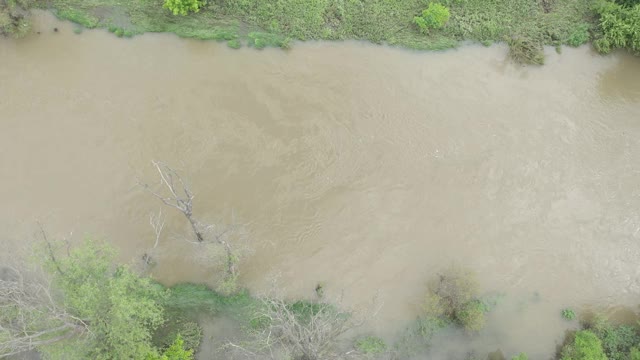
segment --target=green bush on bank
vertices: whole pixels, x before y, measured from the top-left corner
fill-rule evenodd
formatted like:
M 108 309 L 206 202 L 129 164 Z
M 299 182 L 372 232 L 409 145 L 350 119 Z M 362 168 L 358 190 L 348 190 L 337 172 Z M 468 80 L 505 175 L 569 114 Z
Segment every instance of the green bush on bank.
M 576 332 L 572 340 L 563 347 L 561 354 L 561 360 L 608 360 L 604 353 L 601 340 L 592 332 L 588 330 L 582 330 Z
M 423 10 L 421 16 L 414 17 L 414 22 L 423 33 L 427 33 L 433 29 L 440 29 L 449 21 L 450 15 L 449 9 L 445 6 L 438 3 L 430 3 L 427 9 Z
M 634 4 L 634 2 L 624 2 L 625 6 L 608 0 L 597 0 L 594 4 L 593 9 L 599 17 L 598 24 L 598 33 L 593 46 L 601 53 L 608 53 L 615 49 L 627 49 L 637 54 L 640 54 L 640 4 Z
M 198 12 L 204 4 L 201 0 L 165 0 L 163 7 L 171 11 L 175 16 L 180 15 L 185 16 L 192 12 Z

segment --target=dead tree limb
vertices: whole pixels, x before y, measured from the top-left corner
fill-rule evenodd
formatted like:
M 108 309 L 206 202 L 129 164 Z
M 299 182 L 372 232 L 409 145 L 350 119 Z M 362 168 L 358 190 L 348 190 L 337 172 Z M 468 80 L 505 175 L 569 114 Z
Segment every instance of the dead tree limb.
M 57 272 L 64 277 L 64 273 L 59 264 L 55 255 L 55 252 L 51 242 L 50 241 L 43 226 L 40 222 L 36 222 L 39 228 L 40 233 L 46 245 L 47 251 L 52 263 L 53 263 L 55 267 Z
M 158 172 L 160 177 L 160 187 L 165 188 L 169 195 L 164 197 L 160 192 L 153 189 L 147 184 L 139 184 L 146 190 L 161 201 L 166 205 L 175 208 L 183 214 L 189 222 L 192 228 L 198 242 L 202 242 L 205 240 L 199 225 L 193 216 L 193 203 L 194 195 L 180 175 L 172 168 L 165 163 L 153 160 L 152 163 Z
M 202 224 L 196 220 L 193 214 L 193 199 L 196 197 L 187 184 L 175 169 L 163 162 L 153 160 L 152 163 L 159 175 L 160 179 L 159 189 L 155 189 L 144 183 L 139 183 L 143 188 L 151 194 L 160 200 L 166 205 L 174 208 L 181 212 L 189 222 L 194 233 L 196 239 L 195 243 L 202 244 L 200 243 L 211 242 L 216 243 L 224 249 L 226 257 L 226 280 L 236 280 L 238 273 L 237 265 L 238 258 L 231 243 L 227 240 L 227 234 L 232 228 L 228 228 L 223 232 L 215 235 L 215 226 Z M 158 230 L 162 230 L 163 223 L 161 227 L 158 219 L 150 219 L 151 224 L 156 232 L 156 246 L 157 246 L 159 235 Z
M 49 287 L 42 282 L 34 280 L 26 280 L 21 272 L 13 268 L 5 267 L 11 269 L 12 275 L 0 278 L 0 336 L 0 358 L 31 350 L 41 346 L 53 344 L 63 340 L 89 332 L 88 326 L 86 322 L 73 316 L 57 305 L 50 292 Z
M 165 225 L 165 220 L 162 213 L 162 210 L 160 209 L 157 215 L 151 213 L 149 218 L 150 224 L 154 231 L 155 235 L 155 240 L 153 248 L 156 249 L 159 243 L 160 237 Z

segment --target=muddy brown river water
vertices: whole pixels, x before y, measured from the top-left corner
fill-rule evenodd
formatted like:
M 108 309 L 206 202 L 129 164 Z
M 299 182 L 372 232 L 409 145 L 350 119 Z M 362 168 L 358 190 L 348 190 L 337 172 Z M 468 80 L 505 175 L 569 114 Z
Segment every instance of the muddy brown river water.
M 544 67 L 520 67 L 507 62 L 505 47 L 466 46 L 441 53 L 420 53 L 354 42 L 294 44 L 293 50 L 232 50 L 221 44 L 180 39 L 171 35 L 149 34 L 124 41 L 102 30 L 74 34 L 71 26 L 39 13 L 36 27 L 41 33 L 20 41 L 0 39 L 0 226 L 4 255 L 24 251 L 34 237 L 35 221 L 42 221 L 53 236 L 77 240 L 88 235 L 108 240 L 119 249 L 122 261 L 135 261 L 153 244 L 154 234 L 148 224 L 149 213 L 160 208 L 159 202 L 136 187 L 136 178 L 156 181 L 150 161 L 156 158 L 172 164 L 188 177 L 196 194 L 195 211 L 202 220 L 244 224 L 246 254 L 241 265 L 241 283 L 256 292 L 265 291 L 275 276 L 286 295 L 311 297 L 317 282 L 324 282 L 328 297 L 343 294 L 346 305 L 359 306 L 377 295 L 384 307 L 367 328 L 387 335 L 399 330 L 417 315 L 428 279 L 449 264 L 464 264 L 477 272 L 484 291 L 504 293 L 504 300 L 489 316 L 487 329 L 476 337 L 444 346 L 434 358 L 454 358 L 468 348 L 501 349 L 508 355 L 524 350 L 534 359 L 548 358 L 569 324 L 558 315 L 562 307 L 637 305 L 640 301 L 640 60 L 621 53 L 602 58 L 587 47 L 563 49 L 561 56 L 550 50 Z M 216 267 L 197 261 L 200 251 L 179 238 L 190 229 L 179 215 L 165 208 L 169 220 L 159 246 L 154 276 L 167 284 L 183 281 L 215 283 Z

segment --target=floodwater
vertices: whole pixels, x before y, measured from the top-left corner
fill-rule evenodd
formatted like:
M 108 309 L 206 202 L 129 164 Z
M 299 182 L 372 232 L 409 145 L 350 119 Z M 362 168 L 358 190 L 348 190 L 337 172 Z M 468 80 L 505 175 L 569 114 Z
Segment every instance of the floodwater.
M 342 297 L 345 306 L 364 307 L 375 297 L 384 305 L 366 329 L 390 336 L 415 318 L 429 278 L 451 264 L 466 265 L 477 273 L 484 291 L 505 294 L 483 333 L 456 345 L 443 346 L 434 357 L 455 358 L 465 349 L 501 350 L 508 356 L 524 350 L 533 358 L 549 358 L 566 329 L 575 326 L 559 318 L 562 307 L 634 305 L 640 301 L 640 60 L 621 53 L 602 58 L 586 47 L 550 52 L 544 67 L 519 67 L 506 60 L 506 48 L 469 46 L 441 53 L 420 53 L 354 42 L 295 44 L 293 51 L 229 49 L 223 44 L 180 39 L 170 35 L 150 34 L 126 40 L 98 30 L 74 34 L 72 26 L 40 13 L 35 35 L 20 41 L 0 39 L 0 230 L 3 254 L 23 251 L 34 238 L 37 220 L 43 223 L 51 236 L 76 241 L 88 235 L 108 240 L 119 249 L 122 261 L 133 262 L 154 245 L 148 214 L 161 208 L 160 202 L 136 186 L 138 180 L 157 182 L 150 160 L 162 160 L 181 170 L 196 194 L 194 212 L 201 221 L 242 224 L 244 254 L 240 282 L 256 292 L 267 291 L 275 277 L 285 295 L 313 296 L 315 285 L 323 282 L 328 298 Z M 168 221 L 158 246 L 154 276 L 167 283 L 186 281 L 215 283 L 218 268 L 187 240 L 189 226 L 177 212 L 164 208 Z

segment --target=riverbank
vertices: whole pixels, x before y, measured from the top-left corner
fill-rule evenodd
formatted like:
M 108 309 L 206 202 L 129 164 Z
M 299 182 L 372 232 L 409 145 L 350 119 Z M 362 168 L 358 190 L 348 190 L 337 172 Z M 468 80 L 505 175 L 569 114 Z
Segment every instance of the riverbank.
M 362 40 L 421 50 L 438 50 L 455 47 L 463 40 L 479 42 L 486 45 L 511 39 L 524 39 L 533 43 L 559 47 L 563 45 L 577 46 L 586 43 L 595 24 L 595 17 L 587 1 L 577 0 L 558 1 L 552 0 L 497 0 L 488 2 L 481 0 L 460 0 L 444 1 L 450 12 L 450 19 L 443 28 L 424 33 L 412 22 L 427 6 L 427 2 L 420 0 L 395 1 L 383 0 L 364 1 L 358 0 L 326 0 L 312 1 L 290 0 L 267 1 L 243 0 L 210 1 L 197 12 L 184 16 L 175 16 L 162 6 L 163 0 L 128 1 L 108 0 L 51 0 L 37 4 L 39 7 L 49 9 L 61 19 L 69 20 L 88 28 L 108 28 L 119 36 L 132 36 L 148 32 L 170 32 L 182 37 L 210 40 L 226 41 L 230 47 L 250 46 L 257 48 L 272 46 L 287 48 L 294 40 Z

